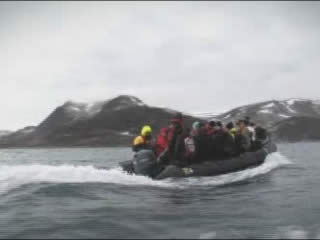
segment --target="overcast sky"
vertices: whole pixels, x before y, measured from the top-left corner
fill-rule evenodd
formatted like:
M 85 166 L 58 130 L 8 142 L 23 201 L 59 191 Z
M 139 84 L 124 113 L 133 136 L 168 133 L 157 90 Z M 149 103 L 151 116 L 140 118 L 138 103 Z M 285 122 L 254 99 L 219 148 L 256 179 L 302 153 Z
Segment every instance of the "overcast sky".
M 1 102 L 0 129 L 16 130 L 29 125 L 37 125 L 58 106 L 69 100 L 84 102 L 109 99 L 120 94 L 128 94 L 137 96 L 149 105 L 168 107 L 186 112 L 223 111 L 241 105 L 258 101 L 296 97 L 319 99 L 320 85 L 319 79 L 320 65 L 320 2 L 279 2 L 275 1 L 259 2 L 188 2 L 92 2 L 88 1 L 52 2 L 10 2 L 0 2 L 0 72 L 1 86 L 0 90 Z

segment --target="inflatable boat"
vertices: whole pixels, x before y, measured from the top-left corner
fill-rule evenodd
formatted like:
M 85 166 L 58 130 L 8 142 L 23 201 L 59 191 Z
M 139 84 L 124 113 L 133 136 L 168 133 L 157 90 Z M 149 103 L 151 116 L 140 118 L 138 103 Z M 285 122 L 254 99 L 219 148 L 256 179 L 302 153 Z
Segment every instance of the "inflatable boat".
M 168 178 L 194 177 L 199 176 L 215 176 L 243 170 L 249 168 L 251 168 L 263 164 L 268 154 L 278 151 L 276 145 L 271 141 L 267 141 L 259 150 L 252 152 L 246 152 L 238 156 L 227 159 L 221 160 L 207 161 L 182 167 L 171 165 L 162 166 L 157 163 L 154 153 L 150 150 L 142 150 L 135 154 L 133 160 L 125 161 L 119 163 L 123 170 L 129 173 L 134 174 L 147 176 L 157 180 Z

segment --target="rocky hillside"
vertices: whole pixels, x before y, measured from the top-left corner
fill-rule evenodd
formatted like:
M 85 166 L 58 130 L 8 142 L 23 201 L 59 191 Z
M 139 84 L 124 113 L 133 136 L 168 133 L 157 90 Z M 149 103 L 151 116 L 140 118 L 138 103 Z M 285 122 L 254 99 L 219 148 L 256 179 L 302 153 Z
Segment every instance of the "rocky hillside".
M 257 103 L 239 107 L 225 113 L 215 116 L 214 119 L 219 119 L 225 123 L 243 118 L 246 116 L 250 116 L 252 121 L 259 125 L 264 126 L 269 129 L 276 140 L 283 141 L 294 141 L 313 140 L 320 139 L 320 135 L 317 129 L 320 129 L 316 123 L 319 122 L 320 114 L 320 102 L 306 99 L 287 99 L 289 100 L 277 101 L 275 100 Z M 206 119 L 211 119 L 210 117 Z
M 23 147 L 46 146 L 108 146 L 129 145 L 136 134 L 138 134 L 142 126 L 146 124 L 151 125 L 155 134 L 159 131 L 160 128 L 167 125 L 170 118 L 172 118 L 177 111 L 149 106 L 137 98 L 132 96 L 123 95 L 113 99 L 92 104 L 67 102 L 63 105 L 58 107 L 41 123 L 35 127 L 29 127 L 15 132 L 0 139 L 0 147 Z M 199 120 L 191 116 L 185 116 L 185 121 L 189 126 L 194 121 Z
M 246 116 L 250 116 L 252 120 L 257 123 L 265 126 L 270 127 L 280 121 L 294 117 L 304 116 L 313 117 L 320 117 L 320 102 L 310 100 L 302 99 L 287 99 L 289 100 L 278 101 L 274 100 L 247 105 L 235 108 L 225 113 L 215 116 L 215 118 L 219 119 L 225 122 L 245 117 Z
M 0 138 L 8 135 L 12 133 L 12 131 L 4 130 L 0 130 Z
M 37 126 L 27 127 L 13 133 L 5 132 L 0 136 L 0 147 L 37 147 L 41 146 L 45 147 L 52 146 L 126 146 L 130 145 L 134 136 L 139 133 L 142 126 L 146 124 L 152 125 L 155 136 L 160 128 L 167 125 L 169 120 L 177 112 L 173 110 L 155 107 L 146 104 L 136 97 L 123 95 L 109 100 L 88 104 L 69 101 L 58 107 L 42 122 Z M 303 99 L 289 99 L 282 101 L 275 100 L 257 103 L 239 107 L 225 113 L 220 114 L 207 112 L 194 115 L 185 114 L 185 122 L 187 126 L 191 126 L 192 122 L 199 120 L 217 119 L 225 123 L 239 119 L 249 115 L 252 121 L 269 129 L 276 140 L 285 141 L 320 140 L 320 102 Z
M 280 141 L 292 142 L 303 141 L 320 141 L 320 118 L 310 117 L 303 117 L 292 117 L 288 119 L 279 122 L 270 128 L 271 131 L 274 138 Z

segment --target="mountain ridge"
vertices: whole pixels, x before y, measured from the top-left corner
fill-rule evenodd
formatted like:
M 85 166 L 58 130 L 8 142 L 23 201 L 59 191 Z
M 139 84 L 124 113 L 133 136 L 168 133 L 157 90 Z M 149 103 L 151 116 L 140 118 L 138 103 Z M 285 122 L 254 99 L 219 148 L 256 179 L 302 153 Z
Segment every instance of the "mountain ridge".
M 170 118 L 179 111 L 167 108 L 162 108 L 148 105 L 138 98 L 130 95 L 120 95 L 104 101 L 99 101 L 92 103 L 84 103 L 68 101 L 54 109 L 39 125 L 26 127 L 14 132 L 7 132 L 0 136 L 0 147 L 40 147 L 61 146 L 65 147 L 78 146 L 112 146 L 127 145 L 131 144 L 132 138 L 139 133 L 141 127 L 145 124 L 151 125 L 156 135 L 160 128 L 167 125 Z M 317 136 L 311 132 L 305 124 L 310 123 L 314 129 L 317 125 L 317 121 L 320 125 L 320 101 L 307 99 L 295 98 L 281 100 L 272 100 L 244 105 L 219 114 L 215 113 L 210 116 L 210 112 L 205 112 L 205 116 L 184 113 L 187 126 L 191 126 L 192 122 L 214 119 L 219 120 L 226 124 L 227 122 L 250 116 L 252 121 L 269 129 L 276 140 L 283 141 L 318 140 Z M 291 130 L 290 125 L 299 130 L 296 131 Z M 300 132 L 302 131 L 308 133 L 307 135 Z

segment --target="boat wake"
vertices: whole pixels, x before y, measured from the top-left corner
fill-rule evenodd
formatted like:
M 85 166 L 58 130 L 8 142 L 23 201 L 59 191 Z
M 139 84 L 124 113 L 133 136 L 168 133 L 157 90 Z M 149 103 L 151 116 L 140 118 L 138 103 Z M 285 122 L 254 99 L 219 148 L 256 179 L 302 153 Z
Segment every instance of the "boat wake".
M 255 168 L 249 169 L 239 172 L 213 177 L 185 178 L 182 180 L 176 181 L 172 179 L 168 179 L 160 181 L 156 181 L 144 176 L 129 175 L 120 169 L 122 168 L 100 169 L 90 166 L 58 165 L 59 166 L 37 164 L 25 165 L 0 165 L 0 194 L 3 194 L 27 184 L 42 183 L 107 183 L 125 185 L 132 185 L 136 186 L 143 185 L 165 188 L 186 188 L 194 186 L 216 186 L 223 185 L 240 181 L 270 172 L 270 171 L 283 165 L 292 163 L 285 157 L 277 152 L 268 156 L 265 163 Z

